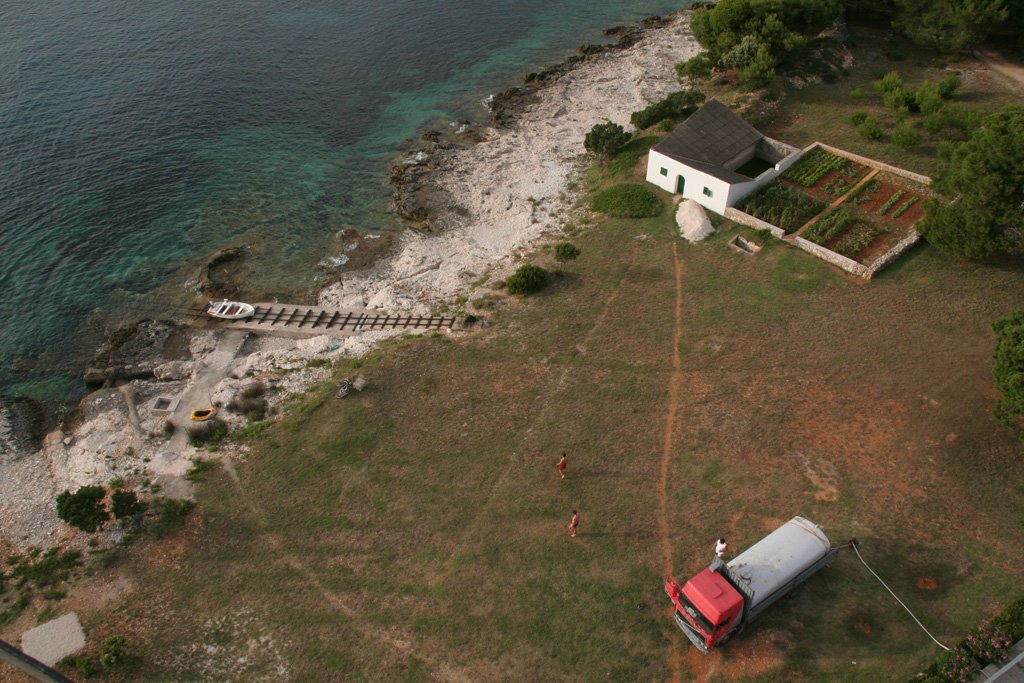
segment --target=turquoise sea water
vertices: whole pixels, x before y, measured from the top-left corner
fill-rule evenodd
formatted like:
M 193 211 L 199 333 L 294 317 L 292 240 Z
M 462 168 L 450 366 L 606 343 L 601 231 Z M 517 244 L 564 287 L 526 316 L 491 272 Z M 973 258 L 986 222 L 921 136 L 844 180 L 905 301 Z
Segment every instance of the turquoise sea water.
M 8 0 L 0 5 L 0 394 L 23 394 L 61 402 L 81 395 L 80 370 L 107 330 L 126 319 L 171 315 L 191 301 L 196 264 L 220 245 L 252 244 L 246 289 L 252 296 L 289 298 L 310 291 L 334 232 L 345 227 L 386 230 L 399 227 L 387 208 L 386 165 L 429 120 L 484 119 L 483 96 L 518 83 L 521 75 L 564 57 L 580 43 L 602 41 L 602 28 L 679 8 L 687 3 L 658 0 L 488 0 L 421 3 L 407 0 L 197 1 L 142 3 L 119 0 Z

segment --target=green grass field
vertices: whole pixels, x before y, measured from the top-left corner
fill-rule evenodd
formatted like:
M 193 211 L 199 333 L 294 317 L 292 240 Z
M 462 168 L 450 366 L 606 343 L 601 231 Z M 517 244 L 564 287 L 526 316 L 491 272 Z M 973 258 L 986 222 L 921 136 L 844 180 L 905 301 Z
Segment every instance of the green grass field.
M 326 388 L 311 395 L 237 466 L 238 482 L 221 472 L 200 487 L 201 516 L 176 548 L 129 565 L 140 590 L 117 612 L 141 660 L 122 674 L 129 679 L 184 680 L 238 676 L 267 681 L 284 671 L 295 680 L 630 680 L 670 678 L 676 663 L 682 680 L 893 680 L 909 678 L 938 651 L 847 551 L 795 599 L 781 603 L 726 648 L 707 657 L 686 649 L 662 591 L 661 545 L 667 540 L 675 573 L 683 579 L 709 562 L 713 538 L 724 534 L 740 550 L 796 512 L 822 523 L 836 544 L 858 536 L 866 557 L 942 640 L 955 641 L 1019 590 L 1024 572 L 1014 558 L 1024 542 L 1020 445 L 992 419 L 991 320 L 1012 310 L 1024 294 L 1020 270 L 961 264 L 921 247 L 869 285 L 851 284 L 808 255 L 771 241 L 756 258 L 728 250 L 729 231 L 697 246 L 676 243 L 669 218 L 604 221 L 575 240 L 584 252 L 550 290 L 536 297 L 499 306 L 490 329 L 462 338 L 411 338 L 390 344 L 363 368 L 371 389 L 340 401 Z M 658 492 L 672 373 L 676 248 L 682 264 L 681 361 L 666 488 L 669 538 L 660 537 Z M 573 507 L 582 515 L 580 538 L 569 539 L 566 527 Z M 568 480 L 559 482 L 554 465 L 562 449 L 569 452 Z M 922 576 L 935 580 L 934 591 L 916 587 Z

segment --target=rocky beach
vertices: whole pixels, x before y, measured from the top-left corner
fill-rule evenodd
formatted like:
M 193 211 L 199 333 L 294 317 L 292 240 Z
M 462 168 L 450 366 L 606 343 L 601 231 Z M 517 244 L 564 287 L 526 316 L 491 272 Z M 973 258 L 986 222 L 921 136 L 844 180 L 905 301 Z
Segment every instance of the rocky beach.
M 491 98 L 493 126 L 482 128 L 456 124 L 449 134 L 427 134 L 397 162 L 391 178 L 397 184 L 396 209 L 426 229 L 404 231 L 386 257 L 364 271 L 343 273 L 341 280 L 319 292 L 322 307 L 426 314 L 471 292 L 474 282 L 506 278 L 520 257 L 574 221 L 575 189 L 586 160 L 581 142 L 592 125 L 610 120 L 628 127 L 630 114 L 680 88 L 672 64 L 695 54 L 698 48 L 688 26 L 688 11 L 609 31 L 611 46 L 583 46 L 564 63 L 526 77 L 524 84 Z M 83 400 L 74 423 L 44 435 L 36 408 L 8 402 L 0 406 L 0 544 L 16 550 L 65 544 L 83 548 L 88 537 L 57 520 L 53 502 L 62 490 L 119 479 L 139 487 L 144 494 L 188 498 L 192 487 L 186 476 L 195 459 L 245 458 L 245 444 L 230 444 L 215 453 L 191 445 L 186 431 L 191 410 L 211 404 L 227 407 L 258 384 L 270 416 L 280 411 L 288 398 L 332 377 L 329 360 L 358 357 L 380 340 L 403 331 L 373 332 L 342 338 L 316 337 L 302 340 L 258 336 L 235 330 L 189 328 L 179 324 L 148 321 L 125 329 L 91 363 L 89 380 L 102 386 Z M 219 413 L 232 429 L 246 425 L 245 413 L 223 409 Z M 100 545 L 116 542 L 122 531 L 101 532 Z

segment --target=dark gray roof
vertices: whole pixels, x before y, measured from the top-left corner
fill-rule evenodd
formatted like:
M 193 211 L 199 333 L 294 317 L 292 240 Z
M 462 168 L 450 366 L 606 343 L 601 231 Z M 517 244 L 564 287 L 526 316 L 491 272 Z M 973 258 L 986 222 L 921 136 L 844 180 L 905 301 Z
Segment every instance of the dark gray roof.
M 724 168 L 725 164 L 762 140 L 764 136 L 717 99 L 711 99 L 679 126 L 653 149 L 675 160 L 731 183 L 748 182 L 749 178 Z

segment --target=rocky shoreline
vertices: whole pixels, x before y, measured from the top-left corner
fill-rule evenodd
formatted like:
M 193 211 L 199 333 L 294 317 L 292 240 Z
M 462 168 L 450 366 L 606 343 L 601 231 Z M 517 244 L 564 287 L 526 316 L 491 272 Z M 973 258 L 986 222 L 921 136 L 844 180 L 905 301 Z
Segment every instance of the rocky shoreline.
M 584 164 L 582 137 L 594 124 L 609 120 L 628 126 L 629 114 L 679 88 L 673 65 L 697 50 L 685 12 L 608 30 L 610 45 L 583 46 L 561 63 L 526 76 L 523 83 L 491 98 L 491 127 L 454 123 L 450 130 L 426 132 L 393 167 L 389 178 L 396 188 L 394 209 L 418 226 L 375 248 L 389 254 L 364 270 L 343 272 L 318 294 L 321 306 L 425 314 L 469 292 L 482 281 L 500 278 L 541 239 L 560 234 L 573 219 L 576 180 Z M 0 402 L 0 519 L 0 551 L 58 545 L 85 548 L 89 537 L 57 520 L 53 501 L 62 490 L 119 479 L 143 496 L 190 497 L 191 485 L 185 476 L 195 459 L 245 458 L 245 443 L 232 444 L 214 454 L 191 444 L 187 432 L 189 411 L 212 403 L 224 407 L 220 414 L 234 429 L 246 425 L 245 413 L 227 409 L 259 383 L 268 415 L 278 412 L 286 399 L 332 377 L 331 362 L 363 354 L 382 339 L 402 331 L 372 332 L 342 339 L 322 337 L 300 340 L 254 336 L 240 331 L 190 328 L 175 323 L 147 321 L 119 330 L 91 364 L 85 379 L 99 388 L 82 401 L 75 424 L 45 434 L 31 408 Z M 203 270 L 211 294 L 228 292 L 214 271 L 242 254 L 224 251 L 210 256 Z M 343 230 L 337 237 L 347 253 L 362 254 L 359 235 Z M 112 524 L 96 538 L 101 547 L 116 543 L 122 533 Z

